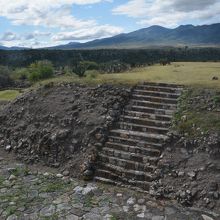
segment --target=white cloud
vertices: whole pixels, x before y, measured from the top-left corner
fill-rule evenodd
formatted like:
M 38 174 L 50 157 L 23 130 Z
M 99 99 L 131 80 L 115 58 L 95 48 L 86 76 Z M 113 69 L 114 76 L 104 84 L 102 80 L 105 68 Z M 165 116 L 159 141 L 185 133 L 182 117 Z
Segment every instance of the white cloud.
M 31 33 L 25 33 L 19 34 L 12 32 L 8 31 L 10 32 L 6 32 L 0 36 L 0 44 L 7 46 L 19 46 L 36 47 L 37 45 L 41 45 L 45 43 L 45 41 L 44 40 L 51 36 L 51 33 L 49 32 L 45 32 L 35 31 Z
M 116 14 L 126 15 L 130 17 L 140 17 L 145 16 L 148 9 L 151 5 L 151 4 L 144 0 L 130 0 L 132 1 L 128 1 L 128 3 L 121 5 L 120 5 L 114 9 L 113 8 L 113 13 Z
M 59 33 L 52 37 L 52 40 L 57 41 L 66 41 L 85 40 L 89 40 L 101 38 L 105 37 L 109 37 L 120 33 L 124 30 L 122 28 L 109 25 L 100 25 L 102 26 L 98 26 L 91 28 L 93 29 L 81 29 L 71 32 L 63 32 Z
M 7 41 L 5 42 L 18 40 L 20 39 L 15 33 L 11 32 L 5 32 L 1 38 L 0 39 L 2 41 Z
M 28 25 L 41 26 L 52 27 L 67 28 L 72 27 L 70 28 L 75 28 L 94 25 L 95 21 L 93 20 L 83 20 L 75 18 L 72 14 L 72 5 L 75 4 L 80 5 L 93 4 L 106 1 L 107 2 L 113 2 L 110 0 L 18 0 L 11 0 L 6 3 L 5 0 L 0 0 L 0 16 L 6 17 L 7 19 L 11 20 L 13 24 L 18 25 Z
M 43 47 L 43 40 L 47 40 L 42 38 L 47 36 L 48 45 L 53 43 L 57 41 L 61 41 L 65 39 L 74 40 L 74 39 L 81 40 L 86 40 L 103 37 L 111 36 L 122 32 L 122 28 L 106 24 L 104 25 L 99 25 L 97 21 L 93 19 L 84 19 L 76 18 L 73 13 L 72 9 L 73 5 L 88 5 L 95 4 L 103 2 L 112 2 L 112 0 L 18 0 L 11 0 L 6 3 L 5 4 L 5 0 L 0 0 L 0 16 L 4 17 L 10 20 L 13 25 L 27 25 L 39 27 L 46 27 L 49 32 L 60 32 L 59 34 L 55 34 L 53 38 L 51 34 L 43 33 L 24 33 L 19 37 L 12 32 L 10 36 L 8 32 L 0 39 L 2 44 L 7 45 L 12 44 L 12 42 L 17 45 L 19 44 L 32 45 L 39 45 L 39 42 L 42 42 Z
M 76 28 L 83 26 L 88 26 L 94 24 L 94 20 L 84 20 L 78 19 L 73 16 L 71 12 L 72 6 L 73 3 L 78 4 L 84 4 L 88 3 L 90 4 L 100 2 L 97 0 L 91 0 L 85 1 L 75 0 L 37 0 L 39 1 L 31 0 L 19 0 L 21 1 L 13 0 L 10 1 L 6 4 L 4 0 L 0 0 L 0 15 L 7 18 L 7 19 L 11 20 L 14 25 L 29 25 L 50 27 L 69 28 L 67 27 Z
M 181 23 L 185 23 L 189 22 L 193 20 L 199 23 L 213 23 L 213 21 L 218 22 L 220 21 L 220 16 L 219 18 L 220 10 L 220 2 L 217 0 L 165 0 L 157 0 L 153 1 L 145 0 L 131 0 L 126 3 L 119 6 L 113 9 L 113 14 L 120 15 L 124 15 L 135 18 L 139 19 L 138 23 L 144 25 L 163 25 L 169 27 L 176 26 Z

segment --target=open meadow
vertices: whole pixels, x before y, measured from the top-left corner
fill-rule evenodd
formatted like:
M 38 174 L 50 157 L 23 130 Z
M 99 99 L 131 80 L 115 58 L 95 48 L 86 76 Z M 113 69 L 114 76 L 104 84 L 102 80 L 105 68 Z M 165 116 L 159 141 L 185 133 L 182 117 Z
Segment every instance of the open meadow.
M 129 71 L 121 73 L 100 74 L 92 72 L 88 72 L 86 77 L 80 78 L 76 76 L 63 76 L 51 79 L 45 80 L 40 82 L 40 84 L 44 84 L 50 82 L 73 82 L 99 84 L 105 83 L 122 84 L 132 84 L 134 85 L 142 81 L 159 82 L 178 84 L 189 86 L 199 86 L 205 88 L 220 88 L 220 83 L 217 79 L 216 81 L 212 80 L 213 76 L 220 78 L 220 62 L 175 62 L 170 65 L 164 66 L 158 64 L 156 65 L 146 67 L 134 68 Z M 35 84 L 38 85 L 39 83 Z
M 32 87 L 38 87 L 38 86 L 52 82 L 56 83 L 65 82 L 71 82 L 91 84 L 101 84 L 105 83 L 120 84 L 129 84 L 134 85 L 137 83 L 146 81 L 155 82 L 160 82 L 178 84 L 195 87 L 208 88 L 213 88 L 220 89 L 220 62 L 175 62 L 170 65 L 164 66 L 160 65 L 156 65 L 145 67 L 135 68 L 127 72 L 120 73 L 102 74 L 92 71 L 88 71 L 86 77 L 79 78 L 78 76 L 74 75 L 65 75 L 48 79 L 35 83 Z M 12 100 L 19 95 L 19 92 L 11 90 L 5 91 L 0 91 L 0 101 Z M 219 80 L 211 80 L 214 76 L 219 78 Z
M 97 78 L 107 82 L 119 82 L 124 83 L 122 82 L 130 83 L 134 84 L 141 81 L 146 81 L 159 82 L 179 84 L 192 86 L 211 87 L 220 87 L 219 81 L 213 81 L 212 78 L 214 75 L 220 79 L 220 63 L 218 62 L 177 62 L 170 65 L 165 66 L 157 65 L 147 67 L 139 68 L 134 69 L 129 72 L 117 74 L 107 74 L 101 75 Z

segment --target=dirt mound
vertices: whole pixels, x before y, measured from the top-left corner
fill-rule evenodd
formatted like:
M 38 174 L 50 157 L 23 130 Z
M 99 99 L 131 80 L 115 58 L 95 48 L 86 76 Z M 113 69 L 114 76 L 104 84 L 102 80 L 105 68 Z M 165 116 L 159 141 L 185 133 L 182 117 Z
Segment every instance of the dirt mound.
M 202 138 L 190 139 L 182 137 L 181 139 L 177 138 L 176 142 L 166 148 L 164 152 L 162 160 L 160 161 L 161 171 L 161 178 L 155 182 L 150 193 L 158 198 L 174 199 L 185 206 L 194 206 L 203 207 L 209 210 L 213 209 L 219 211 L 220 205 L 220 164 L 219 157 L 220 159 L 220 138 L 213 134 L 214 135 L 207 136 L 206 139 Z
M 183 101 L 183 111 L 180 110 L 181 115 L 185 114 L 179 122 L 180 125 L 184 133 L 173 131 L 173 138 L 172 142 L 168 144 L 163 153 L 163 156 L 160 162 L 161 171 L 160 172 L 161 176 L 160 180 L 156 181 L 151 191 L 151 194 L 158 198 L 177 199 L 182 205 L 189 206 L 196 206 L 212 210 L 220 211 L 220 151 L 219 120 L 220 103 L 219 100 L 219 93 L 220 92 L 208 89 L 198 89 L 187 92 L 191 95 Z
M 25 94 L 3 108 L 0 113 L 0 146 L 9 151 L 14 152 L 17 158 L 28 163 L 41 163 L 48 166 L 59 167 L 68 166 L 70 171 L 73 176 L 79 175 L 79 166 L 91 152 L 97 140 L 104 141 L 105 133 L 112 124 L 118 117 L 130 94 L 129 89 L 110 85 L 94 86 L 90 86 L 71 84 L 65 84 L 55 85 L 51 84 Z

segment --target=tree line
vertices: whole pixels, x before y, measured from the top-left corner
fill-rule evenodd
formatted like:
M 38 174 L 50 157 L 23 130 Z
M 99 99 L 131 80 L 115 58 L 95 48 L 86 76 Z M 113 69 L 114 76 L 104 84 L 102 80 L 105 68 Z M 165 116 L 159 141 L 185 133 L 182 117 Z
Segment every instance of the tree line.
M 3 88 L 12 86 L 18 82 L 26 85 L 26 83 L 31 83 L 58 75 L 62 74 L 70 75 L 74 74 L 80 77 L 84 77 L 88 71 L 92 71 L 91 76 L 95 75 L 98 73 L 117 73 L 126 71 L 134 67 L 147 66 L 159 63 L 162 65 L 166 65 L 172 62 L 183 61 L 183 62 L 190 61 L 220 61 L 220 48 L 197 48 L 192 49 L 184 48 L 176 48 L 174 49 L 154 49 L 118 50 L 114 49 L 98 50 L 34 50 L 12 51 L 8 51 L 0 50 L 0 89 Z
M 109 64 L 109 62 L 117 62 L 120 64 L 127 64 L 132 67 L 142 66 L 148 64 L 160 63 L 160 61 L 165 59 L 171 62 L 176 62 L 181 61 L 185 62 L 190 61 L 220 61 L 220 48 L 174 48 L 170 49 L 110 49 L 88 50 L 34 50 L 12 51 L 8 51 L 0 50 L 0 65 L 12 67 L 25 67 L 39 60 L 47 60 L 53 63 L 54 67 L 65 67 L 63 66 L 76 67 L 80 62 L 85 61 L 95 62 L 101 65 Z

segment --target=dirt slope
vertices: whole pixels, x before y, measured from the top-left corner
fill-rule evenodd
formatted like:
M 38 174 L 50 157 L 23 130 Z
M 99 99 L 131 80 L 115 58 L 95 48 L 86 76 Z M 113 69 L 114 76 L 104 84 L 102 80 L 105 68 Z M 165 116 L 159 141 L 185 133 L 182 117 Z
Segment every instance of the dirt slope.
M 47 166 L 60 167 L 68 164 L 70 172 L 75 176 L 79 175 L 79 166 L 88 154 L 92 151 L 94 143 L 99 139 L 104 140 L 106 130 L 120 114 L 121 108 L 127 101 L 129 94 L 129 90 L 110 85 L 94 86 L 87 86 L 72 84 L 61 84 L 57 86 L 51 84 L 25 94 L 3 108 L 0 113 L 0 146 L 9 151 L 13 151 L 18 159 L 25 161 L 27 163 L 40 163 Z

